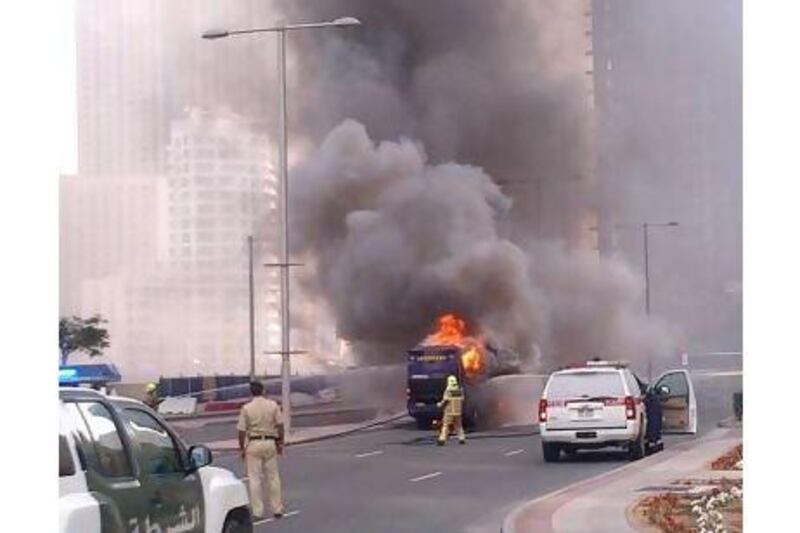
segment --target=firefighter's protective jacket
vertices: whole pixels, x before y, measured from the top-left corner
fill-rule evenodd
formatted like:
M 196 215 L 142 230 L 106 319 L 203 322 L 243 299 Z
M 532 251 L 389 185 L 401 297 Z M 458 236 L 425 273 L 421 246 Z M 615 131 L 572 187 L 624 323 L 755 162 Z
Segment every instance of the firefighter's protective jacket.
M 439 403 L 439 407 L 444 407 L 444 415 L 449 416 L 461 416 L 462 412 L 463 398 L 464 398 L 463 391 L 459 386 L 455 376 L 449 376 L 447 387 L 444 392 L 442 400 Z

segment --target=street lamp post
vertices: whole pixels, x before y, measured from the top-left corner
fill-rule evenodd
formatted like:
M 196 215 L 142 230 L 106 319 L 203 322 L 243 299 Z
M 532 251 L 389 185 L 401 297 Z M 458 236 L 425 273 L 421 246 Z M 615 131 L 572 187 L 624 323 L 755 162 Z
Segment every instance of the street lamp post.
M 250 379 L 252 382 L 255 378 L 255 347 L 254 294 L 253 252 L 253 235 L 247 236 L 248 248 L 248 279 L 249 311 L 249 338 L 250 360 Z
M 281 219 L 282 223 L 280 261 L 278 265 L 281 275 L 281 349 L 282 363 L 281 367 L 282 403 L 285 416 L 285 432 L 288 438 L 291 426 L 290 385 L 290 327 L 289 302 L 289 246 L 288 223 L 288 174 L 287 161 L 288 157 L 287 124 L 285 39 L 288 31 L 333 27 L 347 27 L 361 25 L 360 21 L 352 17 L 343 17 L 332 21 L 316 23 L 284 24 L 272 27 L 240 30 L 214 30 L 203 33 L 203 39 L 216 39 L 239 35 L 273 32 L 277 34 L 279 97 L 279 179 L 280 199 Z
M 642 224 L 643 236 L 644 260 L 645 299 L 645 308 L 646 314 L 649 318 L 650 312 L 650 290 L 649 267 L 649 228 L 654 227 L 675 227 L 679 225 L 678 222 L 673 221 L 666 223 L 653 223 L 645 222 Z M 649 354 L 648 359 L 648 382 L 652 380 L 652 354 Z

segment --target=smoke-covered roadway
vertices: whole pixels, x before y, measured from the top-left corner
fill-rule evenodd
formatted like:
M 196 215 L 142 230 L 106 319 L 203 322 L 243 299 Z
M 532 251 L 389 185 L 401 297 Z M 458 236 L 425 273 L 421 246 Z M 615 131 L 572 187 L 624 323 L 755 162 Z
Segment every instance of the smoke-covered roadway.
M 454 440 L 444 448 L 435 446 L 433 433 L 417 430 L 409 419 L 353 435 L 289 448 L 280 462 L 288 511 L 300 511 L 279 522 L 271 521 L 258 524 L 255 531 L 396 532 L 444 531 L 498 531 L 504 516 L 519 503 L 626 464 L 625 455 L 617 453 L 588 453 L 573 461 L 565 460 L 555 464 L 544 464 L 541 454 L 541 442 L 533 426 L 519 425 L 470 434 L 467 446 L 459 446 Z M 698 399 L 699 429 L 697 436 L 666 436 L 666 447 L 685 440 L 699 438 L 731 413 L 731 392 L 741 389 L 741 377 L 736 375 L 698 377 L 694 379 Z M 238 476 L 245 476 L 243 465 L 236 453 L 217 454 L 214 464 L 232 469 Z M 530 419 L 535 416 L 534 403 L 530 402 Z M 193 432 L 187 439 L 200 437 L 200 433 Z M 231 422 L 230 439 L 236 430 Z

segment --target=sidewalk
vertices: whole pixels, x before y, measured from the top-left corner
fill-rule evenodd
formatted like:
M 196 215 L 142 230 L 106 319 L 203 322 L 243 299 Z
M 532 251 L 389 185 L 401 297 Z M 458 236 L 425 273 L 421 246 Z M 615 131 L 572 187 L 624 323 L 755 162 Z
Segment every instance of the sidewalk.
M 558 533 L 584 532 L 589 530 L 599 533 L 618 533 L 639 531 L 628 520 L 628 510 L 642 497 L 679 479 L 689 477 L 708 468 L 709 463 L 742 441 L 740 428 L 717 428 L 699 440 L 684 442 L 636 462 L 630 463 L 620 468 L 566 487 L 560 490 L 531 501 L 515 509 L 505 520 L 502 529 L 503 533 L 549 532 Z
M 288 446 L 304 444 L 346 435 L 378 426 L 400 419 L 407 415 L 407 411 L 402 411 L 380 416 L 372 420 L 365 422 L 301 428 L 294 428 L 286 444 Z M 213 452 L 229 452 L 238 450 L 238 439 L 228 439 L 227 440 L 213 441 L 205 443 Z

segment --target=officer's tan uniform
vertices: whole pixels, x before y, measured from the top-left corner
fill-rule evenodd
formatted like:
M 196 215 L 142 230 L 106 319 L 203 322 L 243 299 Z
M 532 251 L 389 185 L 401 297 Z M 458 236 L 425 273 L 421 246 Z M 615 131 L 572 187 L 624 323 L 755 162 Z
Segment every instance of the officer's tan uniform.
M 247 442 L 245 450 L 246 465 L 249 479 L 250 495 L 253 514 L 260 517 L 264 515 L 262 487 L 262 477 L 266 478 L 268 498 L 273 513 L 283 513 L 283 507 L 280 478 L 278 469 L 276 440 L 279 436 L 278 427 L 282 422 L 281 409 L 275 401 L 264 397 L 256 397 L 242 407 L 237 427 L 239 431 L 247 432 Z
M 462 421 L 463 392 L 453 377 L 452 380 L 448 378 L 448 385 L 444 392 L 442 400 L 438 405 L 444 407 L 443 418 L 438 443 L 442 444 L 447 441 L 450 427 L 452 425 L 457 433 L 460 443 L 465 442 L 465 436 Z

